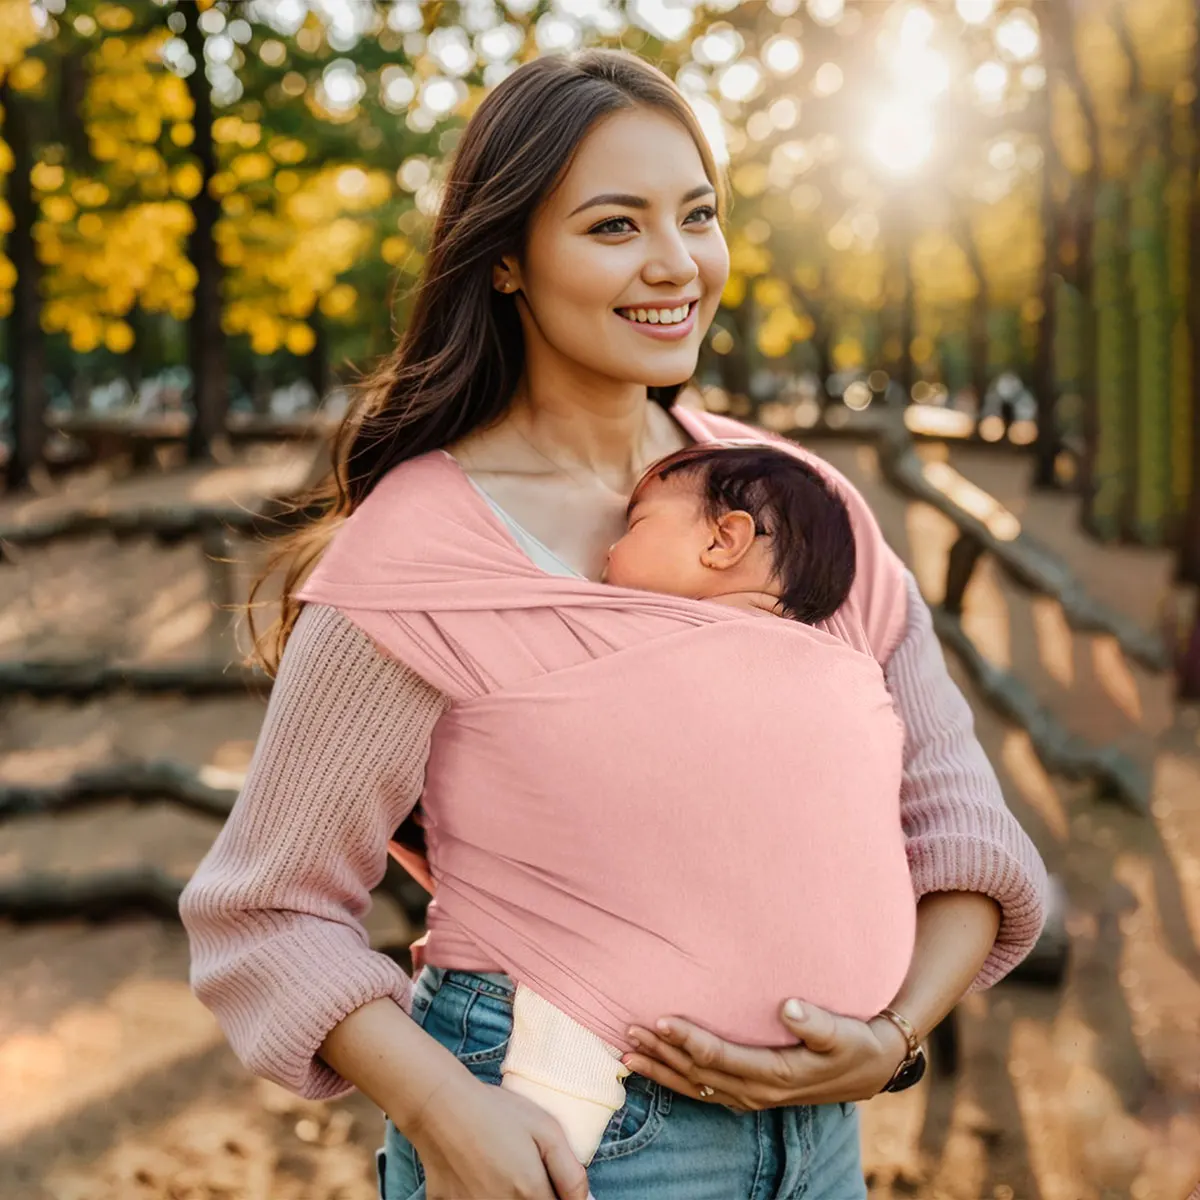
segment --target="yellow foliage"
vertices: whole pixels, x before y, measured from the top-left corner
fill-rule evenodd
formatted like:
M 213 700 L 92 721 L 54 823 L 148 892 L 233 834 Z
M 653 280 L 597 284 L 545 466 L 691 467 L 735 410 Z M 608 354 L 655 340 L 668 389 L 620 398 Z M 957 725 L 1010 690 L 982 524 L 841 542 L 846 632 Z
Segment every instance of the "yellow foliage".
M 41 208 L 47 220 L 55 223 L 62 224 L 71 220 L 77 211 L 74 202 L 66 196 L 55 196 L 46 198 L 42 203 Z
M 933 342 L 928 336 L 919 335 L 911 341 L 911 355 L 914 362 L 918 364 L 924 364 L 930 361 L 934 355 L 935 349 Z
M 138 150 L 134 156 L 132 166 L 135 173 L 144 176 L 156 174 L 165 168 L 165 164 L 159 154 L 153 148 L 145 147 Z
M 786 282 L 775 277 L 768 277 L 755 280 L 753 292 L 756 303 L 765 308 L 775 308 L 787 304 L 790 299 L 790 290 Z
M 170 139 L 175 146 L 184 147 L 191 145 L 194 140 L 195 134 L 194 127 L 188 122 L 179 122 L 172 125 L 170 132 Z
M 295 165 L 303 161 L 307 156 L 307 148 L 303 142 L 298 139 L 287 137 L 274 137 L 268 142 L 267 149 L 269 153 L 277 162 L 287 165 Z
M 0 77 L 15 64 L 19 63 L 28 48 L 35 44 L 38 39 L 38 30 L 34 20 L 32 7 L 27 0 L 0 0 Z
M 735 272 L 731 272 L 722 293 L 721 304 L 728 308 L 738 308 L 743 302 L 747 292 L 747 284 L 745 276 Z
M 11 231 L 13 227 L 13 215 L 11 210 L 4 200 L 0 199 L 0 233 L 7 233 Z
M 64 181 L 64 172 L 61 166 L 39 161 L 33 167 L 30 173 L 30 180 L 35 189 L 42 192 L 53 192 L 60 188 Z
M 17 274 L 15 266 L 7 257 L 0 255 L 0 289 L 10 289 L 14 287 L 17 280 Z
M 104 4 L 97 8 L 95 14 L 96 19 L 100 26 L 111 31 L 118 32 L 128 28 L 133 23 L 134 17 L 130 9 L 122 5 L 114 4 Z
M 310 326 L 304 323 L 293 323 L 288 325 L 284 340 L 287 349 L 294 355 L 302 356 L 311 352 L 316 343 L 315 333 Z
M 69 326 L 69 337 L 71 348 L 78 353 L 87 353 L 97 348 L 101 341 L 103 328 L 100 322 L 92 315 L 85 313 L 76 313 Z
M 758 162 L 747 162 L 735 168 L 731 174 L 731 181 L 735 190 L 741 195 L 750 198 L 760 196 L 767 186 L 769 177 L 767 166 Z
M 72 184 L 70 190 L 75 202 L 82 207 L 91 208 L 97 208 L 106 204 L 109 198 L 109 189 L 96 179 L 76 179 Z
M 770 253 L 763 247 L 755 245 L 739 235 L 733 238 L 730 245 L 730 254 L 731 270 L 750 276 L 765 275 L 771 268 L 772 262 Z
M 0 174 L 5 174 L 9 172 L 13 169 L 14 162 L 10 147 L 0 138 Z
M 0 293 L 0 319 L 8 317 L 11 314 L 13 306 L 13 297 L 11 292 L 6 293 Z
M 411 246 L 406 238 L 399 236 L 391 236 L 383 240 L 380 248 L 381 256 L 385 262 L 392 266 L 398 266 L 403 263 L 410 251 Z
M 262 317 L 256 321 L 251 331 L 251 348 L 255 354 L 268 355 L 278 349 L 281 341 L 280 333 L 278 324 L 268 318 Z
M 104 39 L 101 43 L 99 49 L 99 56 L 106 66 L 112 66 L 119 62 L 126 56 L 127 48 L 123 39 L 113 37 Z
M 45 80 L 46 76 L 46 65 L 38 58 L 25 58 L 12 67 L 8 75 L 8 81 L 14 90 L 22 92 L 33 92 L 39 89 Z
M 76 223 L 78 231 L 82 237 L 88 240 L 98 240 L 103 232 L 103 221 L 98 214 L 90 212 L 81 215 Z
M 114 321 L 107 324 L 104 334 L 104 343 L 111 352 L 118 354 L 127 353 L 132 347 L 134 343 L 134 333 L 132 327 L 124 321 Z
M 831 355 L 834 366 L 839 370 L 846 370 L 863 365 L 865 358 L 864 349 L 861 342 L 856 338 L 851 336 L 846 336 L 839 339 L 832 348 Z
M 170 179 L 172 192 L 184 199 L 192 199 L 200 192 L 203 181 L 203 177 L 199 168 L 192 161 L 180 165 L 172 171 Z
M 352 285 L 341 283 L 332 287 L 321 297 L 320 304 L 321 312 L 328 317 L 336 319 L 349 315 L 353 310 L 358 295 Z

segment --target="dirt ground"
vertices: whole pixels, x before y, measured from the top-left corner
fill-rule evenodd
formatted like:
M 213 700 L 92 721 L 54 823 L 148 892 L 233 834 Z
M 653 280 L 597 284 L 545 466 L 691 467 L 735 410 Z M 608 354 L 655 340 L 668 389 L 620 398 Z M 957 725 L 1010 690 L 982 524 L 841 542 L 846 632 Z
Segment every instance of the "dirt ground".
M 864 1106 L 864 1154 L 874 1200 L 902 1196 L 953 1200 L 1184 1200 L 1200 1177 L 1200 713 L 1173 705 L 1168 681 L 1127 662 L 1112 639 L 1072 633 L 1056 604 L 1020 592 L 985 560 L 967 596 L 967 630 L 990 659 L 1016 672 L 1070 729 L 1098 743 L 1120 745 L 1153 777 L 1153 812 L 1148 818 L 1097 800 L 1088 785 L 1047 777 L 1024 735 L 984 707 L 956 663 L 949 665 L 975 707 L 979 734 L 1001 776 L 1007 799 L 1065 886 L 1071 954 L 1066 984 L 1057 989 L 1007 983 L 963 1002 L 961 1070 Z M 75 921 L 0 927 L 0 1196 L 5 1200 L 371 1200 L 380 1117 L 361 1096 L 327 1104 L 304 1102 L 247 1075 L 227 1049 L 213 1020 L 188 992 L 186 939 L 175 924 L 133 917 L 96 925 Z M 227 584 L 197 546 L 96 538 L 19 551 L 0 567 L 0 659 L 98 657 L 140 663 L 233 657 L 228 617 L 213 608 Z M 117 695 L 75 703 L 0 697 L 0 784 L 53 782 L 83 768 L 129 759 L 176 759 L 235 781 L 249 760 L 263 704 L 250 696 L 195 699 Z M 66 815 L 7 820 L 0 829 L 0 884 L 31 872 L 77 872 L 153 861 L 184 880 L 216 832 L 213 820 L 166 805 L 113 801 Z M 1168 556 L 1121 548 L 1100 552 L 1077 534 L 1071 499 L 1030 495 L 1022 462 L 986 451 L 957 450 L 951 465 L 1005 502 L 1032 533 L 1064 555 L 1094 593 L 1150 627 L 1170 592 Z M 295 486 L 311 468 L 303 451 L 264 447 L 225 468 L 113 485 L 101 476 L 76 482 L 71 497 L 0 506 L 0 527 L 96 496 L 115 503 L 244 502 Z M 882 483 L 868 447 L 826 443 L 816 447 L 856 480 L 933 601 L 953 531 L 936 511 L 901 499 Z M 375 945 L 405 943 L 414 933 L 392 903 L 381 898 L 370 918 Z M 234 555 L 252 559 L 254 548 L 239 542 Z

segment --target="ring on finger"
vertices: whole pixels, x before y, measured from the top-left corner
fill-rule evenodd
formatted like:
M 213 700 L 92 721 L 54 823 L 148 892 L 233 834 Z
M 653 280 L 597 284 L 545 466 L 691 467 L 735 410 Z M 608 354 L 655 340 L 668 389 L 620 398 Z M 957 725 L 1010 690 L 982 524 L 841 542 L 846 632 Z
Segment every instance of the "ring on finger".
M 701 1098 L 707 1098 L 714 1095 L 714 1089 L 708 1085 L 700 1085 L 698 1090 Z

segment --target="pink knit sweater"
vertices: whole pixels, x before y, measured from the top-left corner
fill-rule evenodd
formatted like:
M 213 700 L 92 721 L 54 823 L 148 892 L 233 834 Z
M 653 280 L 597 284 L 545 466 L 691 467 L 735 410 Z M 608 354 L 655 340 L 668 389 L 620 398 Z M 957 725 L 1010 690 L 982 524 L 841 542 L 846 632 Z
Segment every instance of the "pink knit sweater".
M 411 983 L 391 961 L 369 950 L 361 924 L 371 889 L 383 875 L 388 837 L 420 798 L 434 727 L 448 710 L 449 698 L 406 666 L 386 655 L 338 610 L 313 603 L 304 611 L 288 646 L 246 785 L 232 816 L 182 898 L 181 911 L 192 941 L 194 987 L 219 1018 L 235 1050 L 251 1069 L 309 1097 L 339 1095 L 348 1085 L 315 1056 L 328 1031 L 355 1008 L 385 995 L 406 1006 Z M 994 983 L 1032 947 L 1042 925 L 1045 878 L 1039 856 L 1003 805 L 997 782 L 972 733 L 970 711 L 946 674 L 927 611 L 910 576 L 905 579 L 908 615 L 899 646 L 886 659 L 886 681 L 906 729 L 901 812 L 915 896 L 938 890 L 978 890 L 994 897 L 1004 909 L 1000 936 L 975 986 Z M 484 955 L 476 961 L 445 963 L 493 970 L 501 966 Z

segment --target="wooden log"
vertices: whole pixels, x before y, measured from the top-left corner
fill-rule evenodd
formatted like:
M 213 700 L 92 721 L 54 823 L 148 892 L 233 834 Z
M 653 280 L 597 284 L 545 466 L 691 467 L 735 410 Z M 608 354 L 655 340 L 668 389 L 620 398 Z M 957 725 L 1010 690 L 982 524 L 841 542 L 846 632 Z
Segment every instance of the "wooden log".
M 962 616 L 964 594 L 977 564 L 985 549 L 979 539 L 971 533 L 963 533 L 956 541 L 949 552 L 944 595 L 942 606 L 946 612 Z
M 1115 800 L 1140 816 L 1150 812 L 1150 783 L 1141 767 L 1127 755 L 1112 746 L 1095 747 L 1068 732 L 1051 712 L 1040 705 L 1031 690 L 1011 673 L 997 667 L 985 658 L 966 634 L 958 616 L 936 607 L 932 613 L 934 627 L 941 641 L 955 653 L 988 703 L 1005 717 L 1024 729 L 1039 760 L 1048 772 L 1068 778 L 1095 781 L 1101 797 Z
M 0 528 L 0 546 L 35 546 L 62 539 L 104 534 L 120 539 L 141 536 L 152 536 L 168 544 L 212 530 L 223 530 L 262 536 L 282 534 L 320 515 L 320 510 L 277 499 L 253 509 L 232 505 L 220 506 L 188 505 L 114 509 L 98 504 Z
M 213 662 L 177 663 L 150 666 L 116 665 L 100 661 L 29 661 L 0 662 L 0 696 L 20 694 L 46 699 L 85 699 L 121 691 L 199 695 L 250 693 L 261 694 L 270 691 L 271 680 L 263 671 L 239 664 Z
M 178 903 L 185 881 L 174 878 L 155 867 L 142 866 L 87 874 L 38 872 L 0 883 L 0 917 L 20 923 L 72 918 L 101 919 L 137 911 L 168 919 L 178 919 Z
M 1161 634 L 1142 629 L 1134 620 L 1094 599 L 1059 558 L 1021 529 L 1013 536 L 998 536 L 987 523 L 958 504 L 951 495 L 931 481 L 901 420 L 893 420 L 883 427 L 876 441 L 881 469 L 886 479 L 896 488 L 931 505 L 955 523 L 962 532 L 973 535 L 1015 582 L 1035 593 L 1049 596 L 1059 601 L 1068 625 L 1077 632 L 1111 634 L 1126 655 L 1151 670 L 1167 671 L 1174 663 Z
M 227 816 L 238 794 L 237 787 L 222 786 L 229 773 L 198 770 L 173 761 L 132 761 L 83 770 L 55 784 L 9 784 L 0 786 L 0 820 L 13 815 L 51 814 L 87 806 L 93 802 L 126 797 L 140 801 L 172 800 L 186 808 L 222 818 Z

